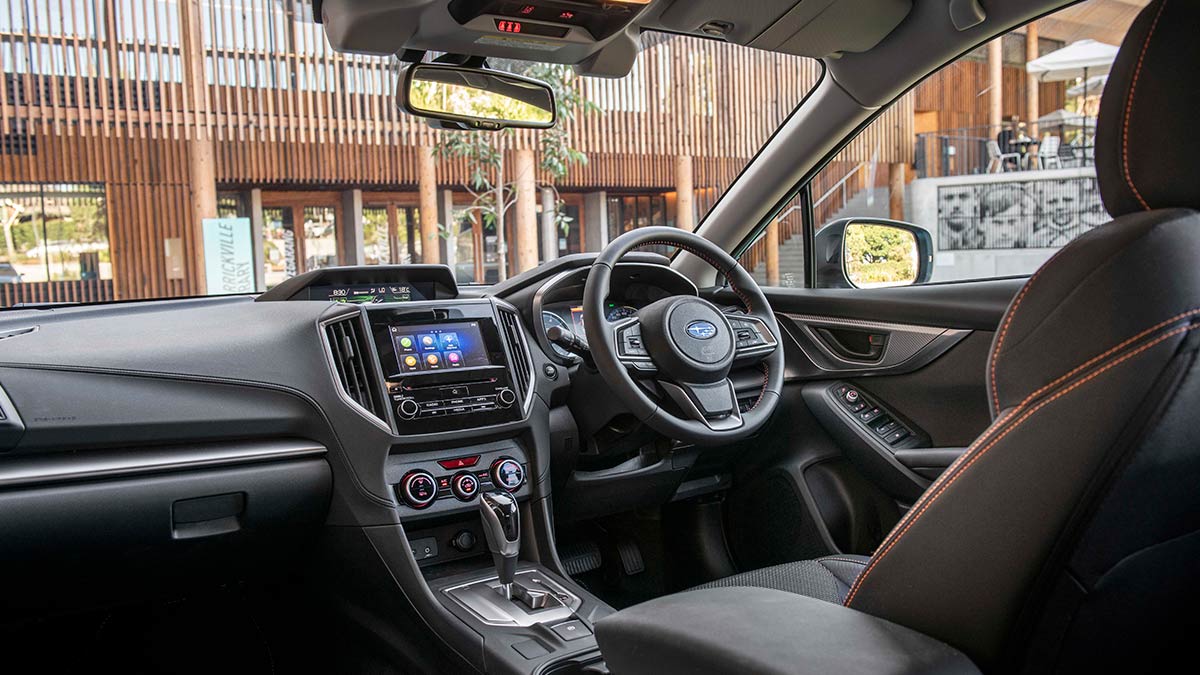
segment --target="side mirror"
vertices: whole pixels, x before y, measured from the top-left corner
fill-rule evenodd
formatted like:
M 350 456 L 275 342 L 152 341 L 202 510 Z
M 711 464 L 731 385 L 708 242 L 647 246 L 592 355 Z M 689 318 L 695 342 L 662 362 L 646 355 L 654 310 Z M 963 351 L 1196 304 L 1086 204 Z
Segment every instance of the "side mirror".
M 816 287 L 821 288 L 864 288 L 905 286 L 929 282 L 933 270 L 933 247 L 931 234 L 923 228 L 909 223 L 884 219 L 855 217 L 837 220 L 820 229 L 815 237 L 816 251 Z
M 506 128 L 550 128 L 556 123 L 556 108 L 553 92 L 549 85 L 536 80 L 485 68 L 440 64 L 414 64 L 405 71 L 398 94 L 402 109 L 411 114 L 437 121 L 442 128 L 469 130 L 500 130 Z

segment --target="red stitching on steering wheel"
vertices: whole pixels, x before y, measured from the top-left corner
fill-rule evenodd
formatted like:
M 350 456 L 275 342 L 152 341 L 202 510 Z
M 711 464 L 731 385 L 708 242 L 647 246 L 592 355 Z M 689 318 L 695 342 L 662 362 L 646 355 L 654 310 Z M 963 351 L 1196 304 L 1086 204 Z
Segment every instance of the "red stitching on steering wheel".
M 753 314 L 753 305 L 751 301 L 744 291 L 737 286 L 731 277 L 728 270 L 724 269 L 719 263 L 713 260 L 704 252 L 688 244 L 666 241 L 655 240 L 641 243 L 632 248 L 640 248 L 648 246 L 658 245 L 673 246 L 687 251 L 699 257 L 715 269 L 724 274 L 731 288 L 744 304 L 748 313 Z

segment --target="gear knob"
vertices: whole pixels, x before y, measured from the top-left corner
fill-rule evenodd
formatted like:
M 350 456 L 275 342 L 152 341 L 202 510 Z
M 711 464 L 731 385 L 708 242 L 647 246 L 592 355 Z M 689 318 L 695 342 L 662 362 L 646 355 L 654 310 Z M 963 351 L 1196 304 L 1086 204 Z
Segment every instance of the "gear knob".
M 511 586 L 514 579 L 520 544 L 519 510 L 516 498 L 507 492 L 494 491 L 482 494 L 479 503 L 484 532 L 497 569 L 499 580 L 507 597 L 511 597 Z

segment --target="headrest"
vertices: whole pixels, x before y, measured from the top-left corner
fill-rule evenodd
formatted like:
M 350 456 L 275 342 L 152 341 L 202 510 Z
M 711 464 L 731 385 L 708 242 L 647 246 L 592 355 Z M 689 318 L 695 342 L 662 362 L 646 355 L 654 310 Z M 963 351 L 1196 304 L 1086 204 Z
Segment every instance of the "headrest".
M 1100 191 L 1107 210 L 1114 217 L 1136 212 L 1175 207 L 1200 209 L 1200 127 L 1197 123 L 1200 99 L 1200 3 L 1195 0 L 1154 0 L 1143 9 L 1128 31 L 1111 70 L 1101 102 L 1095 152 Z

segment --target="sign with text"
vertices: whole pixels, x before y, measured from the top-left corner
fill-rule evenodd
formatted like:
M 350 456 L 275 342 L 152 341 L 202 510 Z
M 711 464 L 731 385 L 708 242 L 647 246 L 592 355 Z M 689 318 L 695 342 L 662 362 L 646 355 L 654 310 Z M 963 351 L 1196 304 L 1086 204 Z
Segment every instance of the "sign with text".
M 253 248 L 250 218 L 217 218 L 203 220 L 203 239 L 207 294 L 212 295 L 251 293 L 255 291 Z

